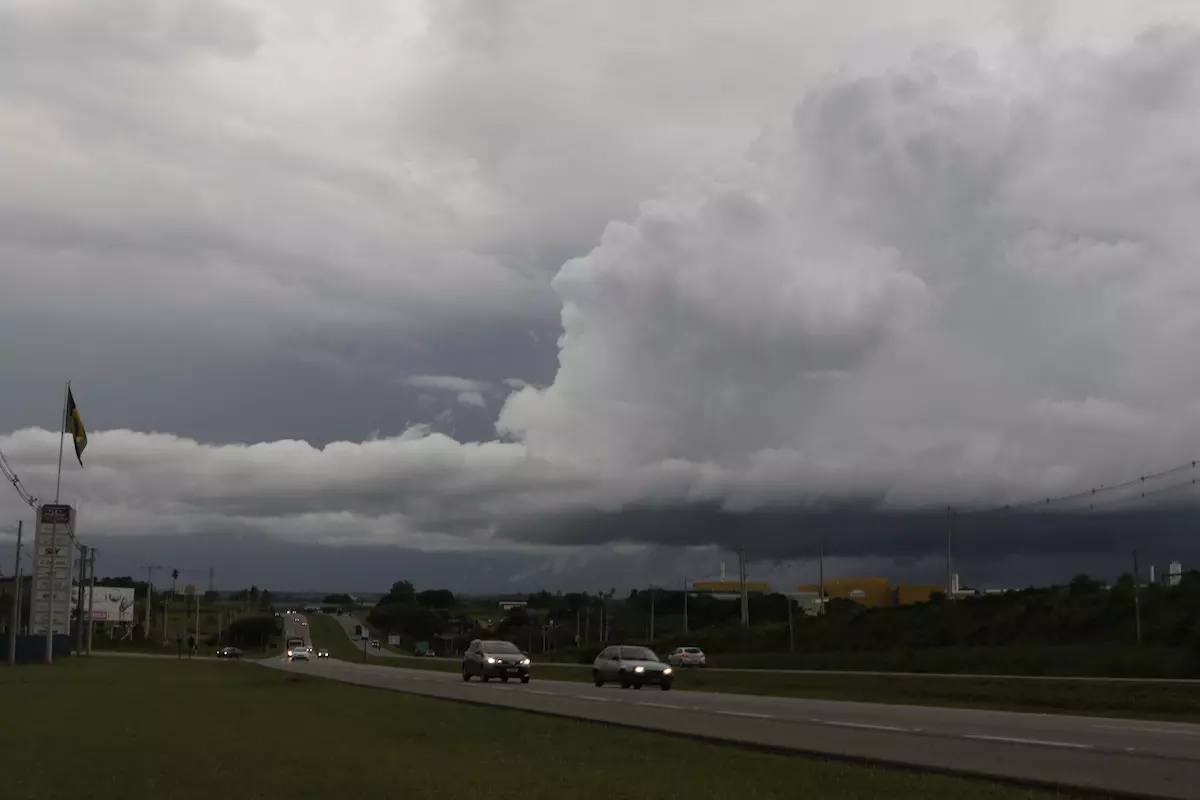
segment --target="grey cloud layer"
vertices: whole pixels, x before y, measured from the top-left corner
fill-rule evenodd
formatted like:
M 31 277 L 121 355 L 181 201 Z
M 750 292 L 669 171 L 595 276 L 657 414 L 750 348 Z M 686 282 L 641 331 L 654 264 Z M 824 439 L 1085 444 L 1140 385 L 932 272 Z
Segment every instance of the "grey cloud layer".
M 749 537 L 770 557 L 792 555 L 790 527 L 828 528 L 850 556 L 905 557 L 925 548 L 913 508 L 1019 499 L 1103 483 L 1195 458 L 1200 273 L 1193 268 L 1200 197 L 1200 37 L 1188 26 L 1157 28 L 1131 40 L 1115 11 L 1085 18 L 1071 2 L 1000 28 L 990 23 L 1000 5 L 936 26 L 954 4 L 933 2 L 887 12 L 781 3 L 748 20 L 719 4 L 604 6 L 499 4 L 486 15 L 460 4 L 371 5 L 351 15 L 316 4 L 128 3 L 101 24 L 84 3 L 7 5 L 0 22 L 0 183 L 22 189 L 0 194 L 0 265 L 0 293 L 0 334 L 16 345 L 0 355 L 0 364 L 21 388 L 0 444 L 32 487 L 53 484 L 55 372 L 77 379 L 94 434 L 85 470 L 67 481 L 101 531 L 183 533 L 228 529 L 304 542 L 508 550 L 531 557 L 618 540 L 707 546 Z M 1035 535 L 994 535 L 995 553 L 1019 552 L 1059 535 L 1059 553 L 1109 547 L 1108 538 L 1037 528 Z M 47 55 L 94 30 L 95 36 L 59 59 Z M 559 316 L 558 372 L 546 364 Z

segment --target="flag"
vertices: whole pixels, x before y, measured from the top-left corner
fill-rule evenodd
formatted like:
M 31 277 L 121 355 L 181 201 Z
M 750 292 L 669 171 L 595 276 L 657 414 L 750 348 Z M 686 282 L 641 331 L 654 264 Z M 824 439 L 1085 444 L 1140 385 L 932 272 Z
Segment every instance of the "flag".
M 87 434 L 79 412 L 77 408 L 70 387 L 68 393 L 65 423 L 65 430 L 72 435 L 76 455 L 82 467 L 82 453 L 87 445 Z

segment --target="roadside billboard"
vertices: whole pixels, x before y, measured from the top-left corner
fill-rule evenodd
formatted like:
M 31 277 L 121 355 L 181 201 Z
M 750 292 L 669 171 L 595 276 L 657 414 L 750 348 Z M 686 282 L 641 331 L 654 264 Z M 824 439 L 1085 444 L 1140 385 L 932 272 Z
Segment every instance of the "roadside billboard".
M 133 624 L 134 588 L 106 587 L 95 587 L 95 598 L 91 597 L 91 588 L 85 585 L 83 606 L 85 611 L 90 607 L 92 612 L 91 621 L 124 624 Z

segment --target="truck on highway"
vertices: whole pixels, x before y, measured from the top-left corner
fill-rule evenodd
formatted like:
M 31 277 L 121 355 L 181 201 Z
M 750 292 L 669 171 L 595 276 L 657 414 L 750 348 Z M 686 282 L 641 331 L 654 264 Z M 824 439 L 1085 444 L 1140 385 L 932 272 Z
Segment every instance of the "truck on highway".
M 286 640 L 286 647 L 287 655 L 290 657 L 294 648 L 305 647 L 305 640 L 301 637 L 288 637 Z

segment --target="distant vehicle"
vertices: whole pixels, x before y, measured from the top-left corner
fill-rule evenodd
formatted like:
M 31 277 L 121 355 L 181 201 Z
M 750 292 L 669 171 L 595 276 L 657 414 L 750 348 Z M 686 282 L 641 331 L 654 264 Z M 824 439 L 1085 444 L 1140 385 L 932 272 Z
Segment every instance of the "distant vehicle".
M 437 656 L 433 649 L 428 649 L 423 652 L 422 656 L 432 658 Z
M 286 639 L 285 646 L 286 650 L 290 652 L 295 647 L 303 647 L 306 643 L 303 637 L 289 637 Z
M 380 649 L 381 645 L 379 641 L 377 640 L 372 640 L 370 644 L 372 648 L 376 649 Z
M 328 650 L 323 648 L 318 650 L 317 655 L 318 658 L 330 658 L 330 654 Z
M 359 624 L 354 625 L 355 636 L 363 636 L 363 627 Z
M 667 660 L 669 664 L 676 667 L 687 666 L 695 666 L 702 667 L 706 666 L 706 656 L 700 648 L 694 647 L 678 647 L 669 655 Z
M 523 683 L 529 683 L 531 676 L 531 660 L 517 647 L 508 641 L 484 640 L 474 640 L 464 654 L 462 661 L 462 679 L 467 682 L 475 675 L 485 684 L 492 678 L 497 678 L 503 682 L 508 682 L 510 678 L 517 677 Z
M 299 647 L 294 647 L 288 651 L 290 661 L 303 661 L 307 662 L 311 660 L 311 650 L 307 647 L 301 646 Z
M 235 647 L 228 646 L 218 649 L 216 652 L 217 658 L 222 659 L 240 659 L 244 652 Z
M 599 688 L 609 681 L 618 682 L 622 688 L 631 688 L 640 689 L 644 684 L 657 685 L 664 691 L 670 690 L 675 675 L 672 667 L 665 663 L 648 647 L 615 645 L 604 649 L 594 661 L 592 672 L 594 683 Z

